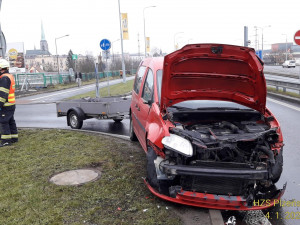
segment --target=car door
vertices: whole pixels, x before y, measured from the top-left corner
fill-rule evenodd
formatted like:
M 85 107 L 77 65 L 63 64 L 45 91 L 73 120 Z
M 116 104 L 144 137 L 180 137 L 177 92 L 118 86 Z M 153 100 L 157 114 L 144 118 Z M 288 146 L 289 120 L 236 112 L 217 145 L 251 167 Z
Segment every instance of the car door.
M 139 107 L 139 100 L 141 97 L 141 88 L 143 81 L 145 72 L 146 72 L 147 67 L 145 66 L 140 66 L 137 73 L 134 84 L 132 94 L 131 108 L 131 112 L 132 126 L 135 133 L 138 139 L 140 140 L 139 132 L 140 128 L 141 130 L 140 123 L 138 116 L 140 108 Z
M 141 98 L 139 98 L 139 102 L 138 103 L 139 109 L 138 116 L 140 124 L 140 128 L 138 132 L 140 144 L 141 144 L 144 150 L 146 150 L 146 126 L 149 113 L 151 107 L 153 102 L 153 94 L 154 78 L 153 69 L 149 68 L 146 75 L 141 94 Z

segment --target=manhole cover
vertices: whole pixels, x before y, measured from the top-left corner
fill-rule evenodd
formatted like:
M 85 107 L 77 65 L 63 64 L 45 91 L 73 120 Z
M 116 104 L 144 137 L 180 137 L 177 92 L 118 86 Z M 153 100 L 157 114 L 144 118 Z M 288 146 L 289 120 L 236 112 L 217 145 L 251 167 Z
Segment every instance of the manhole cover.
M 77 170 L 67 171 L 53 176 L 49 181 L 57 185 L 78 185 L 83 184 L 88 182 L 93 181 L 100 178 L 101 173 L 94 170 L 88 169 L 81 169 Z

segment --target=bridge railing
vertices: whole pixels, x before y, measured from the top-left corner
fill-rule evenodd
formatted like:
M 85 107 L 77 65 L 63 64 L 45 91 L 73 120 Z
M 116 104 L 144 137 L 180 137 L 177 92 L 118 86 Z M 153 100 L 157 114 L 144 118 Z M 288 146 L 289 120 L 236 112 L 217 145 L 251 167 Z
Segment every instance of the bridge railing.
M 32 88 L 45 88 L 50 85 L 63 84 L 74 82 L 75 82 L 75 78 L 74 74 L 71 75 L 66 73 L 62 74 L 39 73 L 16 73 L 18 74 L 13 74 L 15 79 L 16 87 L 17 88 L 19 88 L 23 86 L 23 84 L 28 85 Z M 107 72 L 99 72 L 97 75 L 99 79 L 109 77 L 120 77 L 120 71 L 109 71 Z M 82 75 L 82 79 L 83 81 L 87 81 L 93 79 L 95 79 L 95 74 L 96 73 L 93 72 L 89 73 L 83 73 Z M 136 69 L 130 71 L 126 71 L 130 74 L 134 74 L 136 73 Z

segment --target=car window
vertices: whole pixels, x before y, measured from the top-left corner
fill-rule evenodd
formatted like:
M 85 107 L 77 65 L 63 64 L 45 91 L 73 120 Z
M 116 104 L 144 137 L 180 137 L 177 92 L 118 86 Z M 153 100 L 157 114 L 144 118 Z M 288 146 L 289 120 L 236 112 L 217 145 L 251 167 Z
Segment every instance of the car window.
M 156 74 L 157 90 L 159 105 L 161 101 L 161 93 L 162 77 L 163 71 L 161 70 L 157 70 Z
M 138 71 L 137 75 L 135 79 L 134 86 L 134 88 L 133 88 L 136 93 L 138 94 L 140 89 L 143 78 L 146 68 L 145 66 L 141 66 Z
M 153 72 L 150 68 L 148 71 L 147 78 L 146 78 L 143 90 L 142 97 L 145 101 L 148 101 L 152 99 L 153 87 L 153 82 L 154 84 L 153 79 L 154 81 L 153 76 Z

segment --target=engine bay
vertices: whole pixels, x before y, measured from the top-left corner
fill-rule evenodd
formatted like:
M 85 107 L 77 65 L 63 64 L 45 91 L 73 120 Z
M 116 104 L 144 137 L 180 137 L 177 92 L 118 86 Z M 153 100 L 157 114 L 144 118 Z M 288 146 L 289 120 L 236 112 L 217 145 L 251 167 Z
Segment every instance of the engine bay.
M 173 123 L 174 127 L 170 128 L 169 132 L 188 140 L 192 144 L 193 152 L 192 156 L 185 156 L 165 146 L 165 152 L 166 156 L 165 160 L 160 163 L 160 170 L 171 178 L 185 190 L 228 195 L 237 195 L 252 196 L 250 201 L 254 199 L 258 192 L 263 193 L 266 189 L 274 188 L 274 184 L 279 180 L 282 170 L 283 159 L 282 158 L 282 151 L 279 152 L 272 150 L 272 145 L 278 142 L 278 135 L 275 128 L 270 127 L 269 120 L 255 110 L 209 110 L 183 111 L 172 108 L 167 114 L 169 120 Z M 243 171 L 247 171 L 251 174 L 251 170 L 255 172 L 261 171 L 261 174 L 256 176 L 252 175 L 246 176 L 242 175 Z M 212 174 L 201 173 L 197 173 L 193 171 L 203 171 L 207 168 L 214 169 Z M 234 175 L 223 174 L 223 170 L 239 171 L 241 175 L 237 173 Z M 221 171 L 220 175 L 215 171 Z

